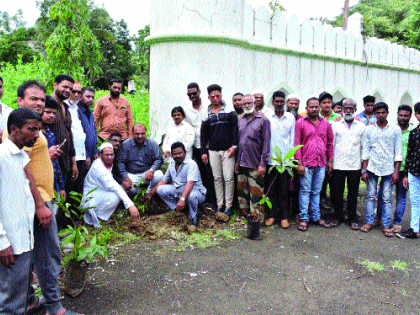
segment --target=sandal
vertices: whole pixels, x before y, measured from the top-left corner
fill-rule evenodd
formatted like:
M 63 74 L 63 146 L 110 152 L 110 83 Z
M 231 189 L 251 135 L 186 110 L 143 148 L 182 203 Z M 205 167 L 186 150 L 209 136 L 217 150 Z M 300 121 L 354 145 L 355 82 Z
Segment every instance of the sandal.
M 366 233 L 370 231 L 372 228 L 372 224 L 367 223 L 363 225 L 360 229 L 361 231 Z
M 300 220 L 297 228 L 300 231 L 306 231 L 308 228 L 308 222 L 304 220 Z
M 40 310 L 45 307 L 45 300 L 43 296 L 39 296 L 38 299 L 37 304 L 31 309 L 26 312 L 26 314 L 30 315 L 34 313 L 39 311 Z
M 330 223 L 331 228 L 332 227 L 338 227 L 341 223 L 339 220 L 335 219 Z
M 314 225 L 320 226 L 325 228 L 329 228 L 332 226 L 324 221 L 326 220 L 320 219 L 318 221 L 314 221 Z
M 395 236 L 393 234 L 392 228 L 391 230 L 389 227 L 382 227 L 382 230 L 385 236 L 387 237 L 391 237 Z
M 352 222 L 350 225 L 351 229 L 354 230 L 359 230 L 360 228 L 359 224 L 356 222 Z

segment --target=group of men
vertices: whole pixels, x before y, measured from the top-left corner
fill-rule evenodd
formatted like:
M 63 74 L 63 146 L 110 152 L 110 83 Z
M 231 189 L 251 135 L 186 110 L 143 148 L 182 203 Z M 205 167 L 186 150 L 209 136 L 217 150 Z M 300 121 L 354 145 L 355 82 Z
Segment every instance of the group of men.
M 187 88 L 187 94 L 191 102 L 182 108 L 176 106 L 171 112 L 174 123 L 169 125 L 164 143 L 167 148 L 173 143 L 180 142 L 191 152 L 192 159 L 197 163 L 207 194 L 205 198 L 214 209 L 217 218 L 229 217 L 232 213 L 232 208 L 236 200 L 242 213 L 247 216 L 249 221 L 265 221 L 265 226 L 271 226 L 278 220 L 282 228 L 289 228 L 289 218 L 297 218 L 299 231 L 307 231 L 310 221 L 325 228 L 336 227 L 346 220 L 352 229 L 368 232 L 379 223 L 385 236 L 391 237 L 395 234 L 402 238 L 417 238 L 419 234 L 418 203 L 412 193 L 412 220 L 408 232 L 401 232 L 401 222 L 406 208 L 407 190 L 411 178 L 411 190 L 417 189 L 418 164 L 415 158 L 419 149 L 416 145 L 417 129 L 409 123 L 414 109 L 407 105 L 398 106 L 396 124 L 388 121 L 389 108 L 385 102 L 375 103 L 375 97 L 368 95 L 363 99 L 364 111 L 356 116 L 357 104 L 350 97 L 334 104 L 332 95 L 326 92 L 306 100 L 306 111 L 299 113 L 300 97 L 294 93 L 287 96 L 281 91 L 274 92 L 271 101 L 274 111 L 265 105 L 263 91 L 256 91 L 251 94 L 235 93 L 230 107 L 223 99 L 221 86 L 214 84 L 207 88 L 210 105 L 202 105 L 201 92 L 197 83 L 190 83 Z M 280 149 L 283 159 L 293 147 L 303 145 L 295 153 L 297 164 L 292 177 L 287 171 L 279 172 L 278 162 L 270 158 L 274 155 L 274 150 Z M 367 183 L 366 222 L 360 227 L 357 212 L 357 201 L 360 179 Z M 326 195 L 328 183 L 332 183 L 330 190 L 334 217 L 329 223 L 321 217 L 320 205 L 326 208 Z M 392 219 L 392 191 L 395 184 L 397 193 L 396 211 Z M 420 119 L 420 102 L 414 106 L 415 117 Z M 266 207 L 260 202 L 265 193 L 269 197 Z M 347 203 L 347 211 L 343 211 L 345 199 Z M 347 181 L 348 195 L 344 196 Z M 377 209 L 375 217 L 375 203 L 377 199 Z

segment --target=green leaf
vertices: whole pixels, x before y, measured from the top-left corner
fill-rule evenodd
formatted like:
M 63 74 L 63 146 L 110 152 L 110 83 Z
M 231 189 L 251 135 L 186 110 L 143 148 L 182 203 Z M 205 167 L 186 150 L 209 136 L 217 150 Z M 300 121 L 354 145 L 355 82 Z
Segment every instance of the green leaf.
M 277 165 L 276 167 L 277 171 L 281 174 L 284 173 L 285 169 L 286 168 L 282 165 Z
M 264 199 L 266 198 L 262 198 L 259 202 L 259 204 L 264 204 L 266 200 Z
M 62 240 L 61 245 L 61 247 L 63 247 L 68 244 L 72 242 L 75 238 L 75 234 L 71 234 L 67 236 Z
M 293 148 L 288 151 L 284 158 L 285 161 L 290 159 L 290 158 L 294 157 L 294 156 L 296 152 L 296 151 L 303 147 L 303 145 L 299 145 Z
M 287 170 L 289 174 L 293 179 L 294 176 L 293 171 L 291 169 L 287 168 Z
M 274 155 L 281 161 L 283 161 L 282 153 L 280 148 L 276 147 L 274 147 L 273 150 Z
M 268 207 L 271 209 L 272 209 L 272 205 L 271 201 L 267 200 L 266 202 Z

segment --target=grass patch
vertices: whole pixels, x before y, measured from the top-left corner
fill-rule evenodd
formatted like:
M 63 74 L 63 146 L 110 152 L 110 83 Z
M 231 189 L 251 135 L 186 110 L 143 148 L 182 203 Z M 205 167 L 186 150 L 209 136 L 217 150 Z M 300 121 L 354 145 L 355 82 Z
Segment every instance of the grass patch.
M 405 271 L 408 267 L 409 264 L 405 262 L 399 261 L 392 261 L 391 263 L 390 261 L 390 266 L 394 269 L 402 270 Z
M 360 264 L 364 266 L 365 266 L 366 270 L 371 273 L 374 274 L 374 272 L 379 271 L 383 271 L 385 267 L 384 265 L 378 262 L 368 261 L 370 260 L 366 260 L 362 262 L 357 262 Z
M 408 291 L 406 289 L 402 289 L 401 293 L 403 296 L 407 296 L 408 295 Z

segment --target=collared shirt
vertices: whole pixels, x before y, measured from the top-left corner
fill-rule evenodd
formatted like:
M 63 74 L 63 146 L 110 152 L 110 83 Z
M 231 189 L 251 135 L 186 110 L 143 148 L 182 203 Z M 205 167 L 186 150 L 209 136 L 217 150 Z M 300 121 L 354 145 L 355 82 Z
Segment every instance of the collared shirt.
M 265 105 L 260 111 L 257 112 L 261 114 L 262 114 L 267 117 L 267 118 L 272 116 L 273 114 L 274 116 L 274 111 L 270 108 Z
M 198 149 L 202 148 L 201 147 L 200 139 L 201 131 L 201 126 L 203 119 L 203 117 L 207 115 L 207 108 L 208 107 L 203 104 L 201 104 L 199 109 L 198 110 L 193 107 L 192 104 L 188 104 L 188 105 L 183 107 L 186 115 L 185 120 L 193 127 L 195 132 L 194 147 Z
M 401 128 L 395 125 L 391 125 L 389 124 L 382 129 L 375 123 L 366 127 L 362 157 L 363 160 L 368 160 L 368 170 L 378 176 L 386 176 L 394 173 L 395 169 L 394 162 L 401 161 L 403 160 L 402 151 L 402 135 Z
M 77 103 L 71 102 L 67 102 L 69 111 L 71 115 L 72 121 L 71 128 L 73 137 L 73 141 L 75 150 L 75 157 L 76 161 L 86 160 L 86 150 L 85 145 L 86 135 L 83 128 L 81 121 L 79 117 L 78 108 Z
M 172 181 L 172 183 L 177 189 L 185 187 L 188 181 L 195 181 L 194 188 L 199 190 L 204 196 L 206 193 L 206 189 L 203 185 L 201 179 L 200 173 L 196 162 L 191 159 L 186 158 L 176 172 L 175 161 L 172 161 L 167 170 L 163 178 L 163 181 L 168 183 Z
M 126 209 L 134 205 L 133 201 L 129 197 L 123 188 L 117 182 L 113 177 L 111 170 L 106 167 L 100 158 L 97 158 L 92 164 L 86 176 L 84 181 L 83 196 L 85 199 L 89 197 L 88 193 L 95 188 L 100 187 L 97 191 L 103 190 L 116 193 L 123 202 Z
M 270 156 L 274 156 L 273 149 L 274 147 L 278 147 L 282 153 L 282 159 L 286 155 L 289 150 L 294 147 L 295 129 L 295 120 L 294 115 L 288 112 L 284 112 L 283 116 L 280 118 L 275 114 L 270 117 L 269 116 L 271 132 L 270 152 Z M 279 164 L 273 161 L 270 158 L 267 164 L 272 165 Z
M 311 122 L 309 120 L 307 115 L 304 118 L 297 121 L 295 129 L 295 146 L 300 145 L 305 145 L 297 151 L 295 155 L 295 159 L 302 160 L 303 165 L 309 167 L 324 167 L 327 163 L 327 159 L 334 157 L 333 144 L 333 135 L 332 128 L 328 121 L 320 117 L 316 126 Z
M 410 132 L 408 141 L 406 158 L 404 171 L 406 174 L 410 173 L 414 176 L 420 176 L 420 124 Z
M 120 176 L 124 179 L 128 177 L 127 173 L 138 174 L 143 173 L 151 169 L 155 171 L 159 169 L 163 162 L 163 158 L 159 147 L 157 143 L 153 140 L 149 138 L 146 138 L 144 143 L 141 148 L 136 144 L 133 138 L 129 138 L 123 142 L 121 147 L 118 153 L 118 157 L 117 161 L 118 165 L 118 169 Z
M 373 113 L 370 118 L 367 117 L 364 111 L 360 113 L 357 116 L 360 120 L 361 121 L 366 125 L 370 125 L 377 122 L 377 119 L 375 115 Z
M 6 129 L 7 129 L 7 123 L 8 117 L 13 110 L 13 109 L 0 102 L 0 131 Z
M 409 135 L 410 133 L 414 128 L 412 124 L 409 124 L 407 130 L 403 131 L 402 134 L 402 144 L 403 160 L 401 164 L 401 170 L 404 170 L 405 165 L 406 161 L 407 151 Z M 398 123 L 397 126 L 399 126 Z
M 195 133 L 193 127 L 188 123 L 184 120 L 177 126 L 173 121 L 168 128 L 166 134 L 164 141 L 162 146 L 163 152 L 171 151 L 171 145 L 176 142 L 182 142 L 186 148 L 187 158 L 192 158 L 192 147 L 194 143 Z
M 65 186 L 61 170 L 59 163 L 57 159 L 53 160 L 52 161 L 54 172 L 54 189 L 58 192 L 61 190 L 65 190 Z M 55 145 L 55 137 L 51 130 L 50 130 L 48 126 L 45 126 L 45 131 L 43 132 L 47 140 L 48 145 L 48 149 L 49 148 Z
M 98 135 L 102 138 L 109 138 L 110 134 L 114 132 L 120 132 L 123 140 L 131 137 L 134 120 L 130 103 L 124 97 L 119 97 L 116 104 L 113 103 L 110 95 L 106 95 L 97 100 L 94 109 L 94 118 L 96 126 L 99 131 Z
M 239 135 L 239 140 L 237 162 L 239 166 L 252 169 L 256 169 L 261 166 L 265 168 L 270 158 L 270 122 L 268 118 L 262 114 L 256 112 L 254 116 L 248 121 L 248 115 L 244 115 L 238 119 Z
M 338 119 L 336 118 L 340 117 L 342 118 L 340 114 L 336 113 L 335 112 L 331 110 L 331 114 L 329 118 L 328 117 L 328 121 L 331 125 L 333 121 L 334 123 L 335 119 Z M 324 118 L 325 119 L 324 115 L 323 117 L 321 110 L 320 112 L 320 116 Z
M 28 156 L 24 151 L 19 149 L 12 141 L 6 138 L 0 146 L 0 221 L 0 251 L 5 249 L 11 245 L 15 256 L 29 251 L 33 249 L 34 242 L 33 231 L 35 211 L 35 204 L 30 189 L 29 182 L 24 171 L 24 167 L 28 164 L 30 160 Z
M 334 152 L 333 169 L 348 171 L 349 170 L 361 170 L 362 156 L 363 142 L 366 126 L 360 121 L 354 119 L 350 127 L 346 121 L 343 118 L 342 120 L 333 122 L 332 126 L 334 141 Z
M 78 118 L 79 116 L 85 135 L 86 133 L 85 146 L 86 154 L 86 158 L 94 159 L 94 154 L 98 154 L 97 143 L 97 134 L 96 127 L 94 121 L 94 117 L 92 111 L 88 108 L 84 106 L 80 101 L 78 104 Z

